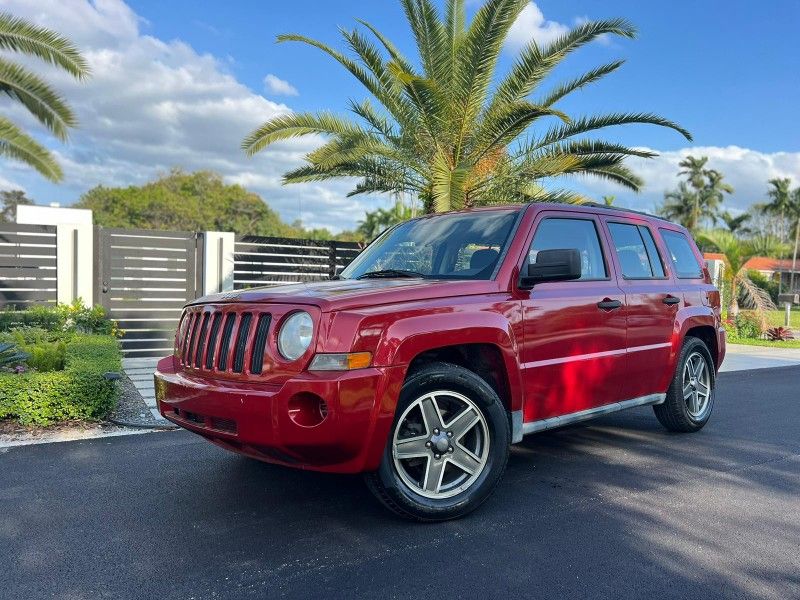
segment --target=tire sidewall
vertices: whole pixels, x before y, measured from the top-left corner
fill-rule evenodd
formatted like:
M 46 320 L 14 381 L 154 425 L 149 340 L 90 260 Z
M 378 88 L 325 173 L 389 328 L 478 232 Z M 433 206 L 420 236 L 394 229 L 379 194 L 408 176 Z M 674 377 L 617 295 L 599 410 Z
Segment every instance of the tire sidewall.
M 485 381 L 467 369 L 447 363 L 438 363 L 424 368 L 411 375 L 406 381 L 401 391 L 392 427 L 381 464 L 377 474 L 384 492 L 404 511 L 421 520 L 439 521 L 459 517 L 473 510 L 489 497 L 503 473 L 508 458 L 510 439 L 510 434 L 507 414 L 495 392 Z M 470 398 L 483 413 L 489 432 L 489 450 L 485 467 L 475 482 L 466 490 L 450 498 L 434 499 L 417 494 L 404 483 L 396 471 L 393 456 L 393 440 L 400 417 L 414 400 L 427 393 L 444 390 L 456 392 Z

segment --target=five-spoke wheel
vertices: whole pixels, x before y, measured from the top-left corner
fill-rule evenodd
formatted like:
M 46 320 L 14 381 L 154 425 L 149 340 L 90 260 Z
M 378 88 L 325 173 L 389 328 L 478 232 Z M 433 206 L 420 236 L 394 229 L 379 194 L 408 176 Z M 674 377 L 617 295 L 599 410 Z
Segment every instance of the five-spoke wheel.
M 421 495 L 431 498 L 445 498 L 453 496 L 467 489 L 477 480 L 486 464 L 490 444 L 486 420 L 477 405 L 467 397 L 454 391 L 438 390 L 415 399 L 401 416 L 393 440 L 393 456 L 395 469 L 400 477 L 408 486 Z
M 700 430 L 708 420 L 713 409 L 714 399 L 715 371 L 712 357 L 706 344 L 698 338 L 689 336 L 685 340 L 678 359 L 677 368 L 663 403 L 653 407 L 658 420 L 669 430 L 680 432 L 691 432 Z
M 477 374 L 462 367 L 446 363 L 432 363 L 414 370 L 407 378 L 401 392 L 391 433 L 378 471 L 365 476 L 370 488 L 387 507 L 404 517 L 427 521 L 437 521 L 460 517 L 475 509 L 488 498 L 501 477 L 508 459 L 510 440 L 510 427 L 508 413 L 493 388 Z

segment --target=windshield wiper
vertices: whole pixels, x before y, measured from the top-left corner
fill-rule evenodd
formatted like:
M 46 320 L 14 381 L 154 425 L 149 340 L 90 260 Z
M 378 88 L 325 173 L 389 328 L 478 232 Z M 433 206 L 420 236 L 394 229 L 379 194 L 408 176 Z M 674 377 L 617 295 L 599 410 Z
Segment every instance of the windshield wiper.
M 356 279 L 379 278 L 399 278 L 403 277 L 408 278 L 425 278 L 424 274 L 415 271 L 395 269 L 386 269 L 384 270 L 379 270 L 366 272 L 356 278 Z

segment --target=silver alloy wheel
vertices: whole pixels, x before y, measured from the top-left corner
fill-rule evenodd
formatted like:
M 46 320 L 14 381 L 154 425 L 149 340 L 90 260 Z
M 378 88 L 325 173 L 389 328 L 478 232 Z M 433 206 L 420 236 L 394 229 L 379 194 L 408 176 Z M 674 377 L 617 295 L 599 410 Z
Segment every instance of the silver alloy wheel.
M 684 366 L 682 383 L 683 387 L 683 395 L 689 416 L 696 420 L 702 420 L 705 416 L 706 411 L 710 408 L 711 384 L 711 377 L 708 366 L 704 357 L 700 352 L 693 352 L 687 358 Z
M 414 492 L 427 498 L 442 499 L 454 496 L 468 489 L 478 478 L 486 466 L 490 443 L 488 426 L 482 412 L 474 402 L 461 394 L 451 391 L 442 390 L 428 393 L 414 400 L 401 416 L 394 432 L 392 448 L 395 469 L 403 482 Z

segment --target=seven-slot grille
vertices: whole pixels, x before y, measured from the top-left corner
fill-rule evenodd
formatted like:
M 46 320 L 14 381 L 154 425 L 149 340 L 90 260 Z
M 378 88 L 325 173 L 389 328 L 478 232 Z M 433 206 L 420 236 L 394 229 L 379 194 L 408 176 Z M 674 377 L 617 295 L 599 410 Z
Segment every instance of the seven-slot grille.
M 218 309 L 189 311 L 184 314 L 178 334 L 176 353 L 183 368 L 202 369 L 209 371 L 258 374 L 262 373 L 271 317 L 270 313 L 261 313 L 253 311 L 237 312 L 223 312 Z

